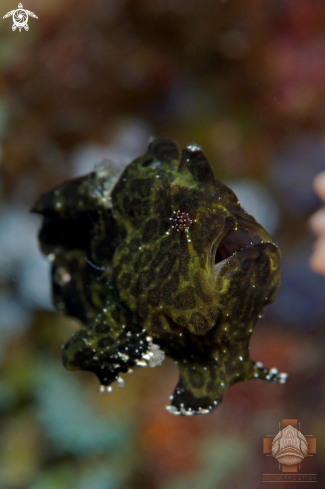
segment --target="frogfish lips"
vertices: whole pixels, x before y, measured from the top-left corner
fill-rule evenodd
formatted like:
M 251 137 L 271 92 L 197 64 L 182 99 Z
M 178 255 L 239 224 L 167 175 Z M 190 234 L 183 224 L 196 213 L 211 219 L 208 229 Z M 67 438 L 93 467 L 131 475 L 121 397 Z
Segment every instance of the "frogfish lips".
M 216 277 L 217 277 L 221 269 L 226 265 L 231 262 L 232 258 L 240 253 L 241 251 L 259 244 L 270 243 L 270 242 L 263 228 L 259 229 L 259 225 L 252 226 L 250 222 L 249 226 L 245 223 L 240 223 L 239 219 L 237 219 L 236 227 L 227 231 L 221 239 L 217 247 L 214 257 L 214 272 Z

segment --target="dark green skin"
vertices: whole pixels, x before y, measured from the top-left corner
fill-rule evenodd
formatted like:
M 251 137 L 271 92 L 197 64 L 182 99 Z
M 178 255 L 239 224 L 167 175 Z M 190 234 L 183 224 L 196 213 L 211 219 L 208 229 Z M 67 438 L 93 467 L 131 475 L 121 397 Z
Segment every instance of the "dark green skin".
M 53 263 L 52 278 L 54 301 L 57 308 L 81 320 L 83 326 L 63 347 L 63 363 L 68 370 L 82 369 L 94 372 L 105 387 L 109 385 L 146 357 L 153 342 L 179 365 L 180 378 L 172 397 L 170 412 L 189 415 L 210 412 L 220 403 L 225 392 L 235 382 L 258 378 L 273 382 L 284 382 L 284 374 L 278 374 L 276 369 L 269 370 L 249 358 L 249 341 L 254 326 L 263 308 L 275 299 L 279 283 L 280 252 L 266 231 L 241 207 L 235 194 L 225 185 L 214 178 L 212 168 L 199 147 L 187 147 L 180 156 L 177 145 L 169 140 L 157 139 L 150 144 L 148 152 L 128 165 L 112 190 L 110 206 L 101 197 L 105 183 L 96 173 L 68 182 L 41 196 L 32 210 L 44 215 L 44 223 L 39 235 L 43 253 L 51 256 Z M 181 212 L 188 214 L 187 229 L 177 229 L 175 219 Z

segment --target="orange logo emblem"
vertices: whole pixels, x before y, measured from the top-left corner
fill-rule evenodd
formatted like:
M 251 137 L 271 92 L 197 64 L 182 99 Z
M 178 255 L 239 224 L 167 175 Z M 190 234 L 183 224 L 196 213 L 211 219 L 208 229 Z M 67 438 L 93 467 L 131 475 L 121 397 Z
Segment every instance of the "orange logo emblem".
M 301 467 L 301 463 L 307 456 L 311 456 L 316 453 L 316 439 L 311 435 L 304 435 L 300 430 L 300 422 L 298 430 L 298 421 L 295 419 L 283 419 L 281 428 L 279 422 L 279 432 L 275 435 L 268 435 L 263 440 L 263 453 L 274 457 L 277 461 L 283 473 L 288 474 L 263 474 L 263 482 L 290 482 L 295 481 L 304 482 L 316 481 L 316 474 L 300 474 L 294 475 L 291 473 L 297 473 Z

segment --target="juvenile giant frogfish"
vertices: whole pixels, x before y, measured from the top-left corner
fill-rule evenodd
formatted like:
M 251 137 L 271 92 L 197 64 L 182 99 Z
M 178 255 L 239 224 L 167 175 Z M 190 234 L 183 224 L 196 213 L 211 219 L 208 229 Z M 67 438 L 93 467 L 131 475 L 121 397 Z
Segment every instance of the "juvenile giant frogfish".
M 274 368 L 269 369 L 249 358 L 249 341 L 255 324 L 264 306 L 274 301 L 279 285 L 280 251 L 264 228 L 241 207 L 234 192 L 215 177 L 212 168 L 200 148 L 194 144 L 180 151 L 172 140 L 156 139 L 149 146 L 147 153 L 131 162 L 118 178 L 111 175 L 108 168 L 99 168 L 88 175 L 66 182 L 41 196 L 31 210 L 45 216 L 39 235 L 42 252 L 52 261 L 52 286 L 55 307 L 66 314 L 79 319 L 83 325 L 62 348 L 63 365 L 69 370 L 89 370 L 98 376 L 101 391 L 111 391 L 114 383 L 124 385 L 122 375 L 136 366 L 159 365 L 167 354 L 178 366 L 180 375 L 167 410 L 176 415 L 208 414 L 221 403 L 225 391 L 234 383 L 255 378 L 277 383 L 285 383 L 287 375 Z

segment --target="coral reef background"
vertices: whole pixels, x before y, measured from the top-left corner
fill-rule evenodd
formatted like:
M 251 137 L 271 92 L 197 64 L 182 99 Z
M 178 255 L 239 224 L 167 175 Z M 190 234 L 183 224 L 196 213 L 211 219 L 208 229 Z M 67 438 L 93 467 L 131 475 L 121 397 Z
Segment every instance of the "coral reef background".
M 299 418 L 302 432 L 317 437 L 317 454 L 302 461 L 302 473 L 317 473 L 320 485 L 324 480 L 325 434 L 325 278 L 312 273 L 307 264 L 314 239 L 307 226 L 307 217 L 321 205 L 311 187 L 315 173 L 325 169 L 325 3 L 315 0 L 49 0 L 28 0 L 25 6 L 39 17 L 29 21 L 29 32 L 12 32 L 10 19 L 0 20 L 0 489 L 197 489 L 260 488 L 263 474 L 278 472 L 276 460 L 262 454 L 262 437 L 277 432 L 281 418 Z M 290 373 L 287 384 L 282 386 L 253 381 L 231 387 L 215 414 L 191 418 L 173 417 L 163 409 L 177 377 L 177 370 L 169 359 L 156 369 L 144 369 L 126 378 L 126 386 L 110 395 L 98 395 L 98 384 L 93 374 L 66 372 L 61 363 L 61 346 L 79 326 L 53 310 L 50 297 L 49 265 L 38 250 L 37 231 L 41 221 L 27 211 L 38 195 L 65 180 L 89 171 L 108 157 L 118 169 L 145 151 L 151 135 L 174 138 L 182 147 L 194 142 L 202 146 L 217 175 L 236 192 L 242 205 L 266 227 L 283 252 L 282 282 L 276 303 L 266 309 L 256 328 L 251 345 L 251 357 Z M 0 15 L 18 7 L 10 0 L 2 0 Z

